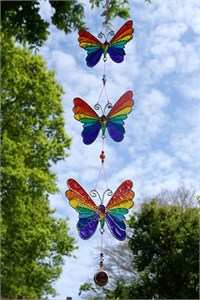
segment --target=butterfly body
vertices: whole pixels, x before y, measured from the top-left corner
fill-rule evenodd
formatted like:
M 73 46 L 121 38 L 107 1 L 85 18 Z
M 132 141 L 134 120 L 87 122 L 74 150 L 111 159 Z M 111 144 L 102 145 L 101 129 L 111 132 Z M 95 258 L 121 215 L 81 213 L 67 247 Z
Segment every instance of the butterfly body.
M 127 117 L 127 116 L 132 110 L 134 104 L 134 100 L 132 99 L 133 95 L 132 91 L 128 91 L 123 95 L 120 98 L 111 109 L 107 116 L 103 113 L 100 117 L 86 102 L 80 98 L 74 98 L 74 106 L 73 110 L 75 119 L 83 123 L 83 130 L 81 134 L 83 138 L 83 142 L 88 145 L 94 142 L 99 134 L 100 130 L 102 131 L 102 136 L 105 137 L 106 131 L 107 129 L 110 136 L 114 141 L 119 142 L 123 140 L 125 131 L 124 126 L 124 121 Z
M 87 52 L 86 62 L 88 67 L 92 67 L 96 65 L 99 61 L 103 53 L 104 60 L 106 58 L 107 54 L 108 53 L 110 57 L 113 61 L 117 63 L 121 63 L 124 59 L 125 54 L 124 48 L 127 42 L 131 40 L 133 36 L 134 29 L 132 28 L 133 22 L 134 21 L 130 20 L 123 25 L 112 38 L 108 43 L 107 38 L 104 43 L 102 43 L 95 37 L 90 33 L 84 30 L 80 30 L 79 33 L 79 37 L 78 39 L 80 47 L 84 48 Z
M 105 135 L 107 124 L 107 118 L 104 114 L 100 119 L 102 134 L 102 136 L 106 136 Z
M 98 207 L 84 189 L 73 179 L 69 179 L 67 183 L 68 183 L 69 190 L 66 191 L 66 196 L 69 200 L 70 205 L 79 213 L 79 219 L 77 224 L 77 228 L 80 236 L 83 239 L 89 239 L 95 232 L 100 222 L 100 229 L 104 230 L 105 222 L 109 229 L 115 238 L 122 241 L 126 238 L 126 232 L 125 215 L 133 205 L 133 201 L 134 193 L 132 190 L 132 182 L 129 180 L 124 181 L 118 188 L 113 195 L 106 206 L 101 203 Z
M 107 41 L 103 44 L 102 45 L 104 57 L 105 59 L 108 52 L 108 48 L 110 47 L 110 43 L 108 43 Z
M 100 223 L 101 229 L 104 229 L 105 221 L 106 213 L 106 209 L 104 205 L 102 203 L 100 206 L 99 204 L 98 211 L 100 219 L 100 221 L 99 219 Z

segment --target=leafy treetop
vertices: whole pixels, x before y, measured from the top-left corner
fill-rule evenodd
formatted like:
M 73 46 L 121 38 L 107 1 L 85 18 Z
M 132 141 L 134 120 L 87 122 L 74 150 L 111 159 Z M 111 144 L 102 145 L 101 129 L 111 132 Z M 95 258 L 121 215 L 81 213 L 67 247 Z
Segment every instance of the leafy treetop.
M 70 255 L 74 248 L 74 239 L 69 236 L 69 228 L 66 220 L 56 218 L 49 202 L 49 194 L 57 193 L 56 176 L 52 171 L 51 165 L 66 157 L 66 148 L 69 148 L 71 140 L 64 131 L 64 122 L 61 98 L 63 91 L 60 85 L 56 82 L 54 72 L 47 70 L 46 64 L 41 56 L 32 54 L 30 50 L 15 46 L 13 41 L 2 33 L 1 104 L 2 111 L 1 146 L 2 201 L 1 228 L 2 232 L 1 243 L 1 254 L 2 266 L 1 271 L 2 297 L 11 298 L 16 298 L 21 295 L 26 298 L 39 298 L 47 294 L 55 295 L 55 291 L 52 285 L 61 273 L 65 254 Z
M 7 32 L 10 36 L 14 36 L 18 41 L 22 43 L 26 41 L 33 47 L 41 46 L 48 37 L 49 33 L 48 29 L 50 25 L 47 21 L 43 20 L 39 12 L 41 3 L 41 1 L 5 1 L 1 1 L 1 25 L 3 30 Z M 48 0 L 52 8 L 52 12 L 51 21 L 58 29 L 62 30 L 67 34 L 73 30 L 85 28 L 84 11 L 84 5 L 77 0 L 67 1 L 52 1 Z M 108 21 L 118 16 L 125 19 L 130 17 L 129 0 L 111 0 L 109 4 Z M 106 0 L 90 0 L 92 9 L 95 6 L 103 8 L 103 14 L 105 17 Z M 149 4 L 152 0 L 145 0 Z

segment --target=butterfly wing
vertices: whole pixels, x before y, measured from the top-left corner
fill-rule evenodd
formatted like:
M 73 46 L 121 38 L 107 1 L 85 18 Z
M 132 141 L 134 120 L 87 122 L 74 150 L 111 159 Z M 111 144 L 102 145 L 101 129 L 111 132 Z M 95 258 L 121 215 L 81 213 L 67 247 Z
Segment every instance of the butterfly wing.
M 65 192 L 66 196 L 69 200 L 70 205 L 79 213 L 79 220 L 77 224 L 77 227 L 80 237 L 85 240 L 85 239 L 89 239 L 95 232 L 98 225 L 99 219 L 98 208 L 97 206 L 84 189 L 80 186 L 78 182 L 73 179 L 69 179 L 67 182 L 69 188 L 70 189 Z
M 128 91 L 120 97 L 120 98 L 115 104 L 110 111 L 107 116 L 107 129 L 109 134 L 114 141 L 119 142 L 123 140 L 125 131 L 124 126 L 124 121 L 127 117 L 127 116 L 132 110 L 132 108 L 134 104 L 134 100 L 132 99 L 133 95 L 132 91 Z
M 79 46 L 83 48 L 87 51 L 87 55 L 86 59 L 87 65 L 88 67 L 92 67 L 96 65 L 99 61 L 103 52 L 103 48 L 102 44 L 98 39 L 88 32 L 84 30 L 80 30 L 79 32 L 79 36 L 78 40 L 79 42 Z
M 98 114 L 83 100 L 79 98 L 75 98 L 74 101 L 74 105 L 73 110 L 74 114 L 74 118 L 82 123 L 83 123 L 83 128 L 84 128 L 81 134 L 83 138 L 83 142 L 88 145 L 92 143 L 97 137 L 99 133 L 101 126 L 100 120 Z
M 134 29 L 132 28 L 133 22 L 134 21 L 130 20 L 124 24 L 117 32 L 113 37 L 110 42 L 109 45 L 107 52 L 108 52 L 112 60 L 116 62 L 117 63 L 121 63 L 124 59 L 124 57 L 126 54 L 124 50 L 124 48 L 127 42 L 129 42 L 133 37 L 133 35 Z
M 124 215 L 128 213 L 129 210 L 133 205 L 134 192 L 132 190 L 133 183 L 129 180 L 126 180 L 120 185 L 111 198 L 106 207 L 106 215 L 105 219 L 109 229 L 116 239 L 123 241 L 126 237 L 126 230 L 125 217 Z

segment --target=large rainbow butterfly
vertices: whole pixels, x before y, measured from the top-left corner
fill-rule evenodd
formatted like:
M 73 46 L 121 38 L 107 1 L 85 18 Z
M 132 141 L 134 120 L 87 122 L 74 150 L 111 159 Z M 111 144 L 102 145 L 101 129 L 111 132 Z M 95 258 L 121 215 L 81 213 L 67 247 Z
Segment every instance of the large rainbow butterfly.
M 106 129 L 107 129 L 110 136 L 114 141 L 119 142 L 123 140 L 125 131 L 124 126 L 124 119 L 126 119 L 128 114 L 132 111 L 132 107 L 134 104 L 134 100 L 132 99 L 133 95 L 132 91 L 128 91 L 120 97 L 120 98 L 110 110 L 106 117 L 102 112 L 102 116 L 99 116 L 85 101 L 80 98 L 74 98 L 74 106 L 73 110 L 74 114 L 74 118 L 82 123 L 84 128 L 82 132 L 83 142 L 88 145 L 95 141 L 99 133 L 100 129 L 102 130 L 102 135 L 104 138 Z
M 79 42 L 79 46 L 85 49 L 87 52 L 86 62 L 88 67 L 92 67 L 96 65 L 99 61 L 103 53 L 105 60 L 107 53 L 108 53 L 113 61 L 117 63 L 121 63 L 124 59 L 125 54 L 124 48 L 127 42 L 131 40 L 133 36 L 134 29 L 132 28 L 133 22 L 131 19 L 130 21 L 126 22 L 117 32 L 109 42 L 108 42 L 106 38 L 104 43 L 102 43 L 95 37 L 90 33 L 84 30 L 80 30 L 79 32 L 79 36 L 78 40 Z M 103 35 L 101 32 L 99 36 Z
M 90 238 L 95 232 L 100 222 L 101 232 L 104 231 L 104 226 L 106 222 L 109 229 L 116 239 L 123 241 L 126 237 L 126 232 L 125 215 L 134 204 L 133 199 L 135 194 L 132 190 L 133 183 L 129 180 L 124 181 L 118 188 L 112 196 L 107 205 L 105 206 L 101 203 L 98 207 L 94 202 L 85 190 L 81 187 L 79 183 L 73 179 L 69 179 L 67 182 L 69 188 L 66 192 L 66 196 L 69 200 L 70 205 L 79 213 L 79 219 L 77 225 L 77 227 L 80 237 L 85 240 Z

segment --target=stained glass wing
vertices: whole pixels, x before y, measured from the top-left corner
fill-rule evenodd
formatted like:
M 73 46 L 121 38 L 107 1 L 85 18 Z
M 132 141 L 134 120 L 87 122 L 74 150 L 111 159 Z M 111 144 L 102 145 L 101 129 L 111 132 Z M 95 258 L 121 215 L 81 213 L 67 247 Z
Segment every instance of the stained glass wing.
M 106 222 L 109 229 L 113 235 L 117 240 L 121 241 L 125 240 L 126 236 L 126 226 L 124 222 L 122 220 L 121 222 L 118 220 L 112 217 L 107 213 L 106 216 Z M 124 225 L 124 229 L 121 229 L 122 226 L 120 225 Z
M 124 50 L 124 48 L 127 42 L 128 42 L 132 39 L 133 35 L 134 29 L 132 28 L 133 22 L 131 19 L 130 21 L 126 22 L 117 32 L 113 37 L 109 43 L 108 52 L 112 60 L 116 62 L 117 63 L 121 63 L 124 59 L 124 57 L 126 54 Z
M 82 123 L 83 123 L 83 130 L 81 134 L 83 138 L 83 142 L 88 145 L 92 143 L 97 137 L 99 133 L 101 126 L 101 125 L 98 114 L 83 100 L 80 98 L 75 98 L 74 101 L 74 105 L 73 110 L 74 114 L 74 118 Z
M 86 50 L 87 52 L 86 62 L 88 67 L 92 67 L 96 65 L 99 61 L 103 53 L 103 49 L 102 44 L 99 40 L 90 33 L 84 30 L 80 30 L 82 31 L 79 31 L 79 36 L 78 40 L 79 42 L 79 46 Z
M 133 183 L 129 180 L 126 180 L 120 185 L 111 198 L 106 207 L 106 221 L 107 225 L 111 232 L 115 237 L 117 239 L 121 241 L 123 241 L 126 237 L 126 227 L 125 220 L 126 220 L 124 215 L 128 213 L 129 210 L 133 205 L 134 192 L 132 190 Z
M 96 230 L 99 222 L 99 215 L 95 214 L 88 222 L 88 219 L 84 218 L 85 219 L 79 219 L 79 221 L 77 225 L 77 229 L 78 227 L 80 237 L 85 240 L 90 239 L 88 238 L 92 237 Z
M 120 98 L 115 104 L 110 111 L 107 116 L 107 129 L 109 134 L 114 141 L 119 142 L 123 140 L 125 131 L 124 125 L 124 121 L 127 117 L 127 116 L 132 110 L 132 108 L 134 104 L 134 100 L 132 99 L 133 95 L 132 91 L 128 91 L 120 97 Z
M 66 196 L 69 200 L 70 205 L 79 213 L 79 220 L 77 224 L 77 227 L 79 234 L 82 239 L 89 239 L 95 232 L 98 225 L 99 219 L 98 208 L 97 206 L 88 194 L 82 187 L 78 182 L 73 179 L 69 179 L 67 182 L 69 188 L 70 189 L 66 191 Z

